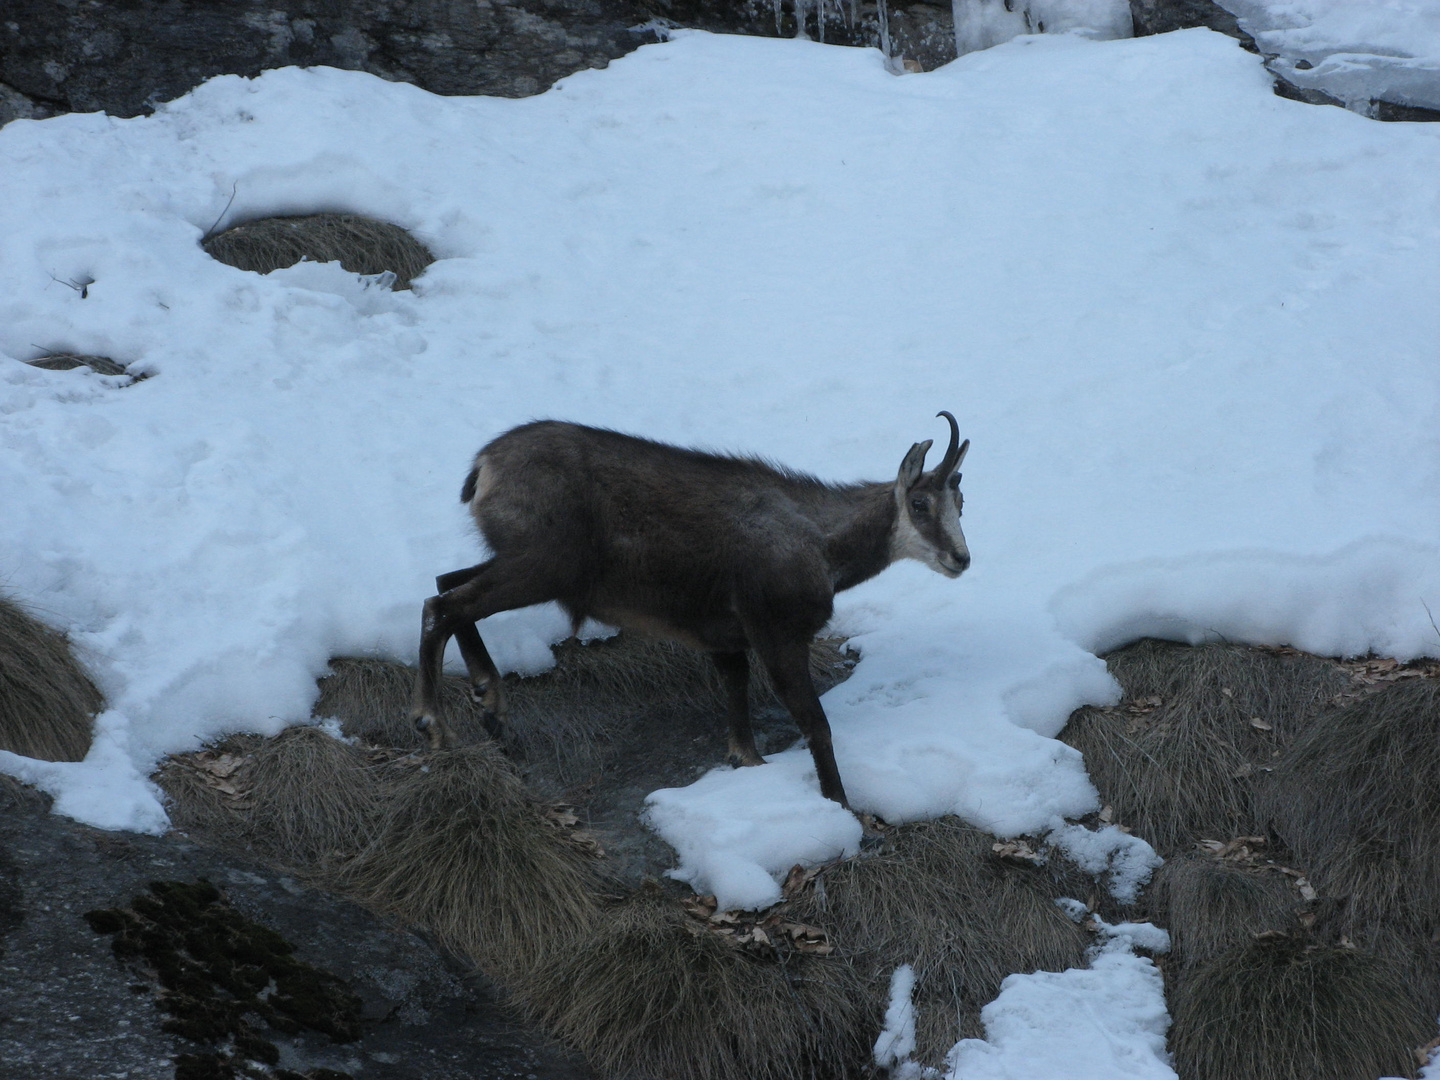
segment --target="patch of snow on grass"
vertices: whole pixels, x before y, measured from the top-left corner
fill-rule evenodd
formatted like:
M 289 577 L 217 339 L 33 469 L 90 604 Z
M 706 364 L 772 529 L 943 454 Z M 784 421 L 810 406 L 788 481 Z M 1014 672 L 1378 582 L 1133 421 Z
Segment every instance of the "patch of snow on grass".
M 1089 968 L 1007 976 L 996 999 L 981 1010 L 986 1039 L 964 1039 L 949 1053 L 947 1080 L 1013 1080 L 1017 1077 L 1075 1080 L 1176 1080 L 1164 1044 L 1170 1020 L 1165 1009 L 1163 979 L 1151 960 L 1134 955 L 1122 935 L 1097 950 Z

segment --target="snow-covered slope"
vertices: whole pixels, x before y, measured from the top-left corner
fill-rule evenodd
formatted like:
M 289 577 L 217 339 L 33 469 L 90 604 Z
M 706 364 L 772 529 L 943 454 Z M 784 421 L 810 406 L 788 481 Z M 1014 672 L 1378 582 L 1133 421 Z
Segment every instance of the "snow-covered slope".
M 687 33 L 526 100 L 444 99 L 364 75 L 323 69 L 217 79 L 142 120 L 76 115 L 6 126 L 0 140 L 0 576 L 69 631 L 94 665 L 112 704 L 87 763 L 47 765 L 0 754 L 0 766 L 59 792 L 61 810 L 108 827 L 163 828 L 165 814 L 145 777 L 158 757 L 235 729 L 273 730 L 305 719 L 329 655 L 361 652 L 410 659 L 432 576 L 478 558 L 456 495 L 473 449 L 506 427 L 539 415 L 571 418 L 679 442 L 759 453 L 831 479 L 892 477 L 911 442 L 944 434 L 936 409 L 956 411 L 969 438 L 965 525 L 976 563 L 959 582 L 904 564 L 846 595 L 836 619 L 865 655 L 853 678 L 827 696 L 841 770 L 855 806 L 897 821 L 952 812 L 1002 834 L 1046 831 L 1096 805 L 1079 755 L 1052 739 L 1072 708 L 1116 692 L 1094 650 L 1143 632 L 1289 643 L 1321 652 L 1440 653 L 1426 606 L 1440 607 L 1436 358 L 1439 132 L 1421 125 L 1385 125 L 1276 98 L 1260 66 L 1225 37 L 1197 31 L 1123 42 L 1024 37 L 922 76 L 891 77 L 877 52 Z M 758 770 L 718 770 L 691 788 L 656 793 L 652 822 L 680 852 L 680 875 L 731 904 L 768 903 L 786 867 L 854 848 L 859 825 L 820 796 L 800 747 Z M 392 294 L 329 264 L 258 276 L 212 262 L 197 243 L 216 220 L 321 210 L 359 211 L 411 227 L 441 258 L 409 293 Z M 536 670 L 565 624 L 544 610 L 496 618 L 486 632 L 503 666 Z M 109 355 L 154 376 L 127 389 L 91 372 L 43 372 L 18 361 L 60 348 Z

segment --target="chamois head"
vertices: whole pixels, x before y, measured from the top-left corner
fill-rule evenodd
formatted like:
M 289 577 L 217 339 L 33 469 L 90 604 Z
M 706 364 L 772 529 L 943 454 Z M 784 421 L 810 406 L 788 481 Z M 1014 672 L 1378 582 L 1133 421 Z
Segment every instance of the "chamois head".
M 947 418 L 951 430 L 949 446 L 939 465 L 929 472 L 924 471 L 924 459 L 934 440 L 914 444 L 900 466 L 894 489 L 897 515 L 891 550 L 893 558 L 913 558 L 950 577 L 957 577 L 967 569 L 971 560 L 960 522 L 963 499 L 959 489 L 961 475 L 958 470 L 969 447 L 969 439 L 960 444 L 958 425 L 952 414 L 943 410 L 936 415 Z

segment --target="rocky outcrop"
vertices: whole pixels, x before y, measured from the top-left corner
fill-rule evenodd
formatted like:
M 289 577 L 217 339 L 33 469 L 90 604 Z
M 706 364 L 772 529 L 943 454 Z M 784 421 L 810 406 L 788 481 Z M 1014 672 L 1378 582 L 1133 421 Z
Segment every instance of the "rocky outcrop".
M 1251 40 L 1239 27 L 1235 16 L 1211 0 L 1129 0 L 1135 36 L 1147 36 L 1189 28 L 1204 27 L 1247 42 Z
M 124 4 L 83 3 L 78 0 L 10 0 L 0 32 L 0 107 L 13 115 L 102 110 L 118 116 L 135 116 L 220 73 L 253 76 L 266 69 L 290 65 L 324 65 L 370 72 L 386 79 L 410 82 L 439 94 L 484 94 L 515 97 L 539 93 L 563 76 L 584 68 L 600 67 L 654 36 L 631 30 L 646 18 L 629 0 L 359 0 L 353 4 L 324 0 L 138 0 Z
M 116 116 L 137 116 L 219 74 L 253 75 L 274 67 L 323 65 L 363 71 L 445 95 L 529 96 L 578 70 L 599 67 L 676 27 L 773 37 L 803 37 L 838 45 L 887 48 L 896 72 L 933 70 L 957 57 L 952 6 L 947 0 L 888 0 L 883 27 L 878 0 L 530 0 L 185 0 L 132 0 L 124 5 L 69 0 L 10 0 L 0 28 L 0 123 L 73 111 L 104 111 Z M 1213 0 L 1129 0 L 1136 37 L 1202 26 L 1231 36 L 1253 51 L 1256 47 L 1235 16 Z M 1319 104 L 1338 101 L 1275 68 L 1277 92 Z M 1430 111 L 1377 100 L 1366 111 L 1379 119 L 1432 119 Z
M 219 893 L 213 907 L 236 926 L 268 928 L 254 931 L 295 962 L 319 972 L 307 981 L 338 986 L 358 1000 L 358 1028 L 339 1032 L 284 1022 L 274 1032 L 251 1018 L 269 1049 L 242 1075 L 401 1080 L 493 1080 L 529 1076 L 539 1080 L 593 1080 L 590 1068 L 518 1018 L 487 979 L 432 947 L 425 939 L 344 900 L 303 886 L 272 868 L 195 844 L 179 833 L 158 837 L 103 832 L 48 813 L 47 799 L 0 775 L 0 1054 L 4 1075 L 46 1080 L 122 1075 L 138 1080 L 167 1080 L 178 1075 L 217 1077 L 236 1075 L 228 1042 L 216 1046 L 193 1018 L 176 1016 L 177 993 L 163 988 L 146 948 L 120 954 L 99 917 L 150 904 L 156 880 L 173 889 L 210 881 Z

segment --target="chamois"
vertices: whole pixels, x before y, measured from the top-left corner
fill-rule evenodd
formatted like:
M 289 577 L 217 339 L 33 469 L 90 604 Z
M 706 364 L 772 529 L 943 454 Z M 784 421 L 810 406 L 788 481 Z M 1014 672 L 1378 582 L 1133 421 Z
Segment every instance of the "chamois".
M 808 672 L 809 644 L 831 617 L 834 594 L 869 579 L 900 558 L 913 558 L 954 579 L 971 564 L 961 525 L 960 465 L 968 449 L 950 412 L 941 412 L 951 426 L 948 450 L 934 471 L 923 470 L 932 439 L 911 446 L 894 481 L 835 485 L 755 459 L 707 453 L 553 419 L 532 422 L 503 433 L 478 452 L 461 494 L 494 555 L 483 563 L 437 577 L 438 594 L 425 601 L 412 720 L 436 749 L 452 744 L 452 733 L 436 710 L 436 691 L 447 641 L 456 637 L 490 736 L 500 736 L 506 709 L 500 677 L 475 622 L 497 612 L 557 600 L 577 628 L 586 617 L 709 652 L 727 689 L 730 760 L 739 765 L 760 765 L 748 708 L 749 648 L 754 650 L 811 749 L 822 795 L 848 806 L 833 754 L 829 725 Z

